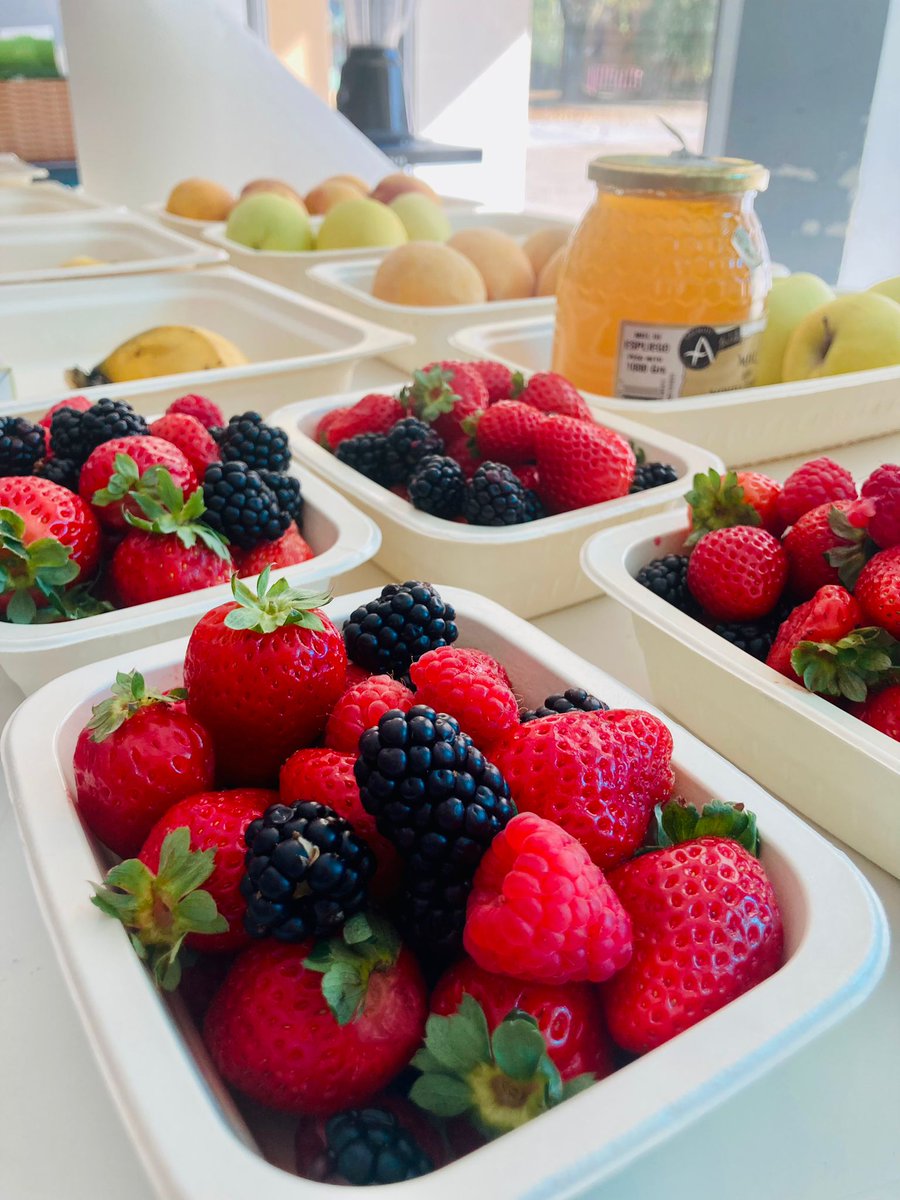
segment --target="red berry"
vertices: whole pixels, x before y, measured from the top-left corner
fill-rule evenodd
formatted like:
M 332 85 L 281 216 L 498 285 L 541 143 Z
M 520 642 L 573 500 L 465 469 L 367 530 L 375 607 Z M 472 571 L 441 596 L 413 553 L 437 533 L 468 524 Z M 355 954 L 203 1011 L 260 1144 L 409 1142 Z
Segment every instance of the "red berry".
M 126 535 L 115 548 L 109 566 L 109 580 L 120 607 L 129 607 L 228 583 L 233 569 L 231 557 L 223 558 L 198 540 L 192 547 L 185 546 L 176 534 L 163 535 L 130 528 Z
M 775 508 L 784 528 L 790 526 L 806 512 L 826 502 L 857 498 L 857 490 L 850 472 L 829 458 L 821 457 L 804 464 L 792 473 L 785 482 Z
M 571 510 L 627 495 L 633 480 L 636 462 L 634 453 L 627 441 L 614 431 L 588 421 L 568 416 L 550 416 L 543 421 L 536 431 L 536 454 L 541 483 L 541 497 L 549 511 L 557 513 Z
M 865 624 L 881 626 L 896 638 L 900 638 L 900 546 L 894 546 L 875 555 L 865 566 L 859 576 L 854 592 L 855 597 L 862 610 Z
M 349 408 L 336 408 L 325 413 L 319 420 L 313 434 L 313 440 L 319 445 L 330 450 L 334 449 L 329 436 L 330 429 L 340 418 L 350 411 Z
M 329 748 L 357 755 L 359 738 L 365 730 L 377 724 L 381 716 L 390 709 L 398 709 L 405 712 L 416 702 L 416 697 L 404 684 L 388 675 L 366 676 L 353 687 L 346 690 L 338 700 L 328 719 L 325 730 L 324 742 Z
M 488 389 L 481 376 L 471 365 L 452 361 L 442 361 L 428 364 L 414 375 L 409 398 L 409 402 L 415 415 L 432 424 L 447 445 L 463 431 L 463 422 L 489 405 Z
M 476 449 L 472 449 L 471 440 L 466 434 L 461 434 L 450 441 L 446 449 L 446 454 L 457 461 L 467 479 L 471 478 L 481 464 L 482 460 Z
M 864 703 L 854 706 L 852 710 L 853 714 L 867 724 L 895 740 L 900 741 L 900 685 L 892 685 L 868 697 Z
M 206 429 L 219 428 L 225 425 L 225 417 L 221 409 L 213 402 L 204 396 L 196 394 L 188 394 L 173 401 L 165 411 L 170 414 L 180 413 L 193 417 Z
M 410 666 L 410 676 L 417 692 L 412 702 L 426 705 L 456 718 L 464 733 L 468 733 L 477 745 L 484 746 L 494 741 L 508 730 L 519 726 L 518 703 L 509 685 L 480 663 L 469 658 L 465 651 L 452 646 L 444 646 L 428 652 Z
M 344 410 L 329 423 L 323 432 L 327 438 L 329 447 L 334 450 L 344 440 L 365 433 L 385 433 L 398 421 L 408 414 L 397 398 L 386 394 L 372 393 L 367 395 L 348 409 Z M 318 428 L 316 440 L 320 440 Z
M 147 434 L 113 439 L 98 446 L 90 455 L 81 470 L 79 482 L 79 493 L 86 502 L 91 503 L 103 528 L 116 532 L 124 532 L 128 527 L 123 515 L 123 504 L 127 504 L 130 511 L 140 515 L 140 511 L 133 501 L 117 501 L 101 507 L 93 502 L 96 493 L 107 487 L 115 471 L 115 457 L 120 454 L 131 457 L 141 475 L 151 466 L 162 466 L 168 470 L 175 484 L 186 496 L 198 487 L 194 470 L 184 455 L 173 443 Z
M 189 414 L 170 411 L 150 425 L 150 435 L 169 442 L 181 450 L 193 469 L 198 480 L 202 481 L 207 467 L 221 458 L 219 450 L 214 440 L 201 422 Z
M 270 542 L 262 542 L 252 549 L 244 551 L 236 547 L 232 548 L 235 567 L 240 578 L 245 578 L 259 574 L 268 566 L 275 570 L 299 564 L 315 557 L 315 552 L 302 536 L 295 522 L 292 522 L 284 534 L 277 540 Z
M 492 405 L 498 401 L 517 398 L 525 384 L 520 372 L 514 372 L 503 363 L 489 360 L 484 360 L 465 364 L 479 375 L 485 384 L 488 392 L 488 403 Z
M 841 586 L 825 585 L 811 599 L 795 608 L 780 627 L 766 660 L 770 667 L 796 682 L 801 682 L 791 664 L 791 652 L 802 641 L 838 641 L 859 625 L 862 617 L 862 610 L 856 600 Z
M 771 477 L 755 471 L 737 471 L 737 481 L 743 489 L 745 502 L 749 504 L 759 513 L 763 528 L 776 535 L 780 535 L 785 527 L 777 509 L 783 486 Z
M 900 543 L 900 465 L 886 464 L 874 470 L 861 488 L 861 497 L 871 505 L 874 510 L 868 520 L 867 531 L 872 540 L 882 549 L 888 549 Z
M 601 870 L 591 860 L 583 847 L 560 827 L 532 813 L 520 813 L 494 839 L 478 867 L 468 903 L 464 937 L 465 950 L 487 971 L 553 985 L 580 980 L 603 982 L 625 966 L 631 954 L 630 922 Z
M 531 376 L 519 398 L 524 403 L 532 406 L 545 413 L 553 413 L 593 423 L 593 418 L 590 408 L 578 390 L 565 377 L 553 372 L 542 372 Z
M 536 452 L 536 432 L 543 419 L 542 414 L 532 406 L 516 401 L 500 401 L 482 412 L 475 423 L 475 435 L 478 452 L 483 459 L 502 462 L 513 467 L 533 460 Z
M 759 527 L 733 526 L 706 533 L 692 550 L 688 566 L 687 584 L 691 593 L 709 615 L 720 621 L 732 622 L 753 620 L 771 613 L 781 595 L 787 578 L 788 562 L 785 550 L 776 537 Z
M 808 599 L 823 586 L 842 583 L 837 569 L 830 564 L 826 556 L 830 550 L 850 544 L 835 533 L 831 527 L 830 516 L 834 509 L 846 514 L 855 502 L 847 500 L 835 503 L 827 502 L 809 511 L 799 518 L 784 537 L 783 544 L 788 557 L 788 588 L 792 594 L 802 600 Z
M 60 401 L 51 406 L 38 421 L 37 423 L 47 430 L 51 429 L 53 413 L 65 408 L 70 408 L 80 411 L 85 411 L 92 407 L 92 401 L 84 396 L 74 396 Z
M 539 470 L 535 464 L 526 464 L 516 467 L 515 473 L 523 487 L 534 491 L 540 494 L 540 481 Z

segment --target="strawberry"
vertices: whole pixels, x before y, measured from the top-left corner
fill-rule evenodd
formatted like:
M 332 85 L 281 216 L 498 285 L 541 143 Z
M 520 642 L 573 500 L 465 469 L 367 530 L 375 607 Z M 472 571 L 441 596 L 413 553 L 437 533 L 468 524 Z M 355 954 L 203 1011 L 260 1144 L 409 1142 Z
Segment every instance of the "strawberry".
M 316 556 L 315 552 L 301 535 L 296 522 L 292 522 L 286 531 L 279 539 L 269 542 L 262 542 L 250 550 L 242 550 L 237 547 L 232 548 L 235 566 L 239 577 L 245 578 L 257 575 L 268 566 L 275 571 L 289 566 L 298 565 Z
M 593 418 L 590 408 L 576 388 L 562 376 L 553 372 L 545 372 L 532 375 L 519 397 L 520 401 L 536 408 L 543 413 L 553 413 L 591 423 Z
M 864 531 L 852 528 L 846 516 L 856 502 L 845 500 L 826 503 L 808 511 L 797 520 L 784 537 L 783 545 L 788 557 L 788 589 L 792 595 L 802 600 L 808 599 L 824 585 L 844 583 L 848 587 L 854 585 L 865 560 L 863 547 Z
M 711 467 L 706 474 L 699 473 L 694 476 L 692 489 L 685 496 L 691 510 L 692 530 L 687 545 L 694 545 L 705 533 L 736 525 L 760 526 L 776 535 L 782 532 L 783 527 L 776 511 L 781 485 L 767 476 L 749 471 L 720 473 Z
M 836 585 L 825 585 L 809 600 L 795 608 L 781 625 L 766 660 L 767 665 L 796 682 L 801 682 L 791 663 L 792 651 L 802 642 L 836 642 L 850 633 L 860 624 L 863 614 L 859 604 L 844 588 Z
M 516 728 L 491 746 L 491 758 L 508 783 L 513 800 L 520 811 L 530 811 L 555 822 L 581 842 L 594 862 L 604 870 L 626 859 L 642 844 L 655 804 L 669 798 L 672 786 L 671 759 L 672 737 L 664 723 L 647 713 L 621 711 L 621 716 L 607 712 L 583 712 L 578 710 L 534 719 Z
M 333 449 L 329 437 L 329 431 L 333 424 L 349 411 L 349 407 L 331 409 L 323 415 L 318 421 L 313 434 L 313 440 L 319 445 L 329 450 Z
M 479 374 L 467 364 L 446 361 L 429 364 L 413 374 L 413 383 L 400 395 L 413 414 L 433 426 L 446 445 L 464 432 L 463 421 L 489 405 L 488 388 Z
M 717 529 L 702 536 L 691 553 L 687 573 L 687 585 L 690 592 L 707 613 L 718 621 L 733 622 L 753 620 L 764 616 L 773 610 L 784 588 L 788 570 L 788 559 L 784 548 L 775 536 L 760 528 L 741 525 Z
M 202 481 L 207 467 L 213 462 L 220 461 L 221 456 L 217 445 L 203 424 L 193 416 L 183 413 L 169 412 L 149 425 L 150 435 L 169 442 L 181 451 L 190 464 L 198 480 Z
M 33 476 L 9 476 L 0 478 L 0 614 L 13 623 L 29 624 L 50 601 L 59 610 L 63 603 L 63 589 L 80 577 L 87 578 L 95 571 L 100 557 L 101 537 L 97 520 L 87 504 L 67 488 Z
M 416 961 L 385 921 L 357 913 L 343 928 L 344 940 L 288 945 L 266 940 L 241 952 L 208 1010 L 202 1033 L 213 1062 L 227 1083 L 260 1104 L 283 1111 L 325 1115 L 364 1103 L 376 1094 L 406 1066 L 422 1039 L 427 1009 L 426 989 Z
M 511 466 L 528 463 L 535 458 L 536 432 L 543 419 L 542 414 L 529 405 L 516 401 L 499 401 L 466 422 L 466 429 L 474 435 L 478 453 L 481 458 L 504 463 Z
M 162 467 L 168 470 L 175 484 L 187 492 L 193 492 L 198 485 L 194 470 L 182 452 L 168 441 L 147 435 L 139 435 L 123 438 L 115 438 L 100 445 L 91 453 L 81 470 L 78 492 L 86 502 L 91 503 L 104 529 L 120 533 L 126 530 L 125 509 L 138 512 L 132 498 L 125 502 L 124 498 L 140 487 L 148 488 L 154 476 L 146 474 L 151 468 Z
M 536 455 L 541 484 L 541 497 L 550 512 L 563 512 L 627 495 L 634 477 L 636 462 L 634 453 L 628 442 L 613 430 L 574 417 L 553 415 L 545 419 L 536 431 Z
M 900 465 L 884 464 L 873 471 L 862 487 L 860 494 L 867 518 L 868 534 L 880 549 L 888 549 L 900 543 Z
M 900 637 L 900 546 L 894 546 L 876 554 L 863 568 L 858 578 L 854 592 L 855 597 L 862 610 L 864 619 L 870 624 L 882 627 L 895 638 Z
M 524 386 L 524 378 L 521 372 L 512 370 L 502 362 L 488 360 L 465 363 L 467 367 L 474 371 L 480 376 L 488 391 L 488 404 L 492 405 L 499 401 L 519 398 Z
M 347 659 L 341 634 L 318 606 L 328 601 L 328 596 L 292 588 L 283 577 L 270 587 L 268 568 L 258 578 L 256 595 L 235 576 L 232 580 L 233 601 L 218 606 L 200 618 L 189 639 L 184 666 L 189 712 L 208 728 L 216 747 L 217 763 L 222 779 L 234 785 L 246 782 L 263 785 L 274 781 L 283 762 L 296 749 L 310 743 L 321 733 L 330 710 L 343 690 Z
M 783 953 L 782 920 L 773 888 L 755 854 L 755 824 L 741 811 L 734 818 L 751 851 L 730 835 L 725 805 L 707 806 L 701 814 L 673 802 L 659 816 L 667 832 L 664 845 L 617 868 L 608 879 L 631 919 L 634 943 L 632 960 L 603 988 L 602 1001 L 612 1039 L 630 1053 L 646 1053 L 697 1023 L 772 975 L 781 964 Z M 726 836 L 699 836 L 704 824 L 726 831 Z
M 851 474 L 843 467 L 826 456 L 804 463 L 788 477 L 777 500 L 776 511 L 783 528 L 790 526 L 805 513 L 827 501 L 856 500 L 857 490 Z
M 328 719 L 325 729 L 324 744 L 332 749 L 356 755 L 360 736 L 367 729 L 377 724 L 381 716 L 390 709 L 408 710 L 416 701 L 413 692 L 402 683 L 388 675 L 363 676 L 363 680 L 345 691 L 338 700 Z
M 409 673 L 416 692 L 410 703 L 424 704 L 456 718 L 463 732 L 468 734 L 479 747 L 486 746 L 509 730 L 519 726 L 518 701 L 508 683 L 484 662 L 471 657 L 471 652 L 454 646 L 445 646 L 427 652 L 411 665 Z
M 365 396 L 349 408 L 344 410 L 327 425 L 325 432 L 328 448 L 334 450 L 341 442 L 364 433 L 386 433 L 398 421 L 407 415 L 404 405 L 395 397 L 386 394 L 372 393 Z M 320 441 L 320 432 L 317 428 L 315 440 Z
M 194 418 L 206 429 L 220 428 L 225 425 L 225 417 L 220 407 L 204 396 L 196 394 L 188 394 L 178 398 L 170 404 L 166 410 L 167 414 L 185 414 Z
M 112 850 L 123 856 L 137 854 L 156 821 L 176 802 L 191 794 L 208 790 L 213 786 L 214 758 L 212 739 L 199 722 L 182 709 L 183 689 L 160 693 L 146 687 L 143 677 L 137 672 L 119 673 L 111 690 L 112 696 L 94 707 L 91 718 L 77 739 L 73 762 L 77 806 L 89 829 Z
M 481 464 L 482 460 L 477 450 L 472 444 L 471 439 L 465 434 L 460 434 L 449 442 L 446 449 L 447 456 L 454 459 L 460 466 L 466 478 L 471 478 Z
M 49 459 L 53 457 L 53 451 L 49 444 L 49 431 L 52 425 L 52 418 L 54 413 L 64 408 L 71 408 L 77 411 L 85 411 L 92 407 L 92 402 L 87 397 L 78 395 L 61 400 L 50 407 L 37 422 L 48 431 L 47 446 L 45 458 Z
M 866 701 L 852 709 L 856 717 L 894 740 L 900 741 L 900 685 L 893 684 L 867 698 Z
M 523 487 L 540 494 L 540 481 L 539 470 L 535 464 L 525 464 L 516 467 L 515 473 Z

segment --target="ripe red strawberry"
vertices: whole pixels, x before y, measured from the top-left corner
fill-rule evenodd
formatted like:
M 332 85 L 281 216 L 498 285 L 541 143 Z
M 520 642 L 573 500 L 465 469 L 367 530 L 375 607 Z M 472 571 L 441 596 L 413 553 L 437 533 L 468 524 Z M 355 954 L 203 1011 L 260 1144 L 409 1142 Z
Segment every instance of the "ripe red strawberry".
M 188 709 L 212 734 L 221 779 L 233 785 L 274 783 L 282 763 L 295 749 L 309 744 L 322 732 L 329 712 L 343 690 L 347 659 L 341 634 L 319 607 L 329 596 L 291 588 L 284 578 L 269 587 L 268 569 L 258 577 L 256 595 L 236 577 L 231 581 L 235 600 L 219 606 L 201 617 L 190 636 L 183 671 L 188 692 Z
M 851 473 L 839 464 L 824 456 L 805 463 L 791 474 L 785 482 L 777 504 L 777 513 L 785 528 L 791 525 L 808 511 L 828 501 L 853 500 L 858 494 Z
M 900 543 L 900 465 L 884 464 L 873 471 L 862 487 L 860 509 L 864 506 L 868 534 L 881 549 L 888 549 Z
M 196 419 L 208 430 L 222 427 L 226 424 L 225 417 L 221 409 L 214 402 L 199 394 L 188 394 L 178 398 L 169 405 L 166 412 L 170 414 L 185 414 Z
M 313 440 L 319 445 L 329 450 L 333 449 L 329 437 L 329 431 L 333 424 L 350 411 L 348 407 L 329 410 L 318 421 L 313 434 Z
M 895 684 L 871 695 L 861 704 L 854 706 L 851 710 L 856 717 L 893 739 L 900 742 L 900 685 Z
M 795 608 L 780 627 L 766 660 L 767 665 L 796 682 L 801 682 L 791 663 L 791 654 L 800 642 L 838 641 L 861 624 L 863 614 L 859 604 L 842 586 L 826 585 L 809 600 Z
M 219 449 L 214 440 L 201 422 L 189 414 L 168 412 L 149 426 L 151 435 L 169 442 L 181 451 L 190 464 L 198 481 L 202 481 L 207 467 L 221 458 Z
M 181 690 L 159 693 L 146 688 L 140 673 L 118 673 L 111 697 L 94 707 L 92 717 L 78 737 L 73 762 L 78 810 L 93 833 L 112 850 L 123 856 L 136 855 L 156 821 L 174 804 L 190 794 L 209 790 L 213 786 L 214 760 L 212 740 L 206 730 L 176 702 L 185 699 Z
M 328 719 L 325 729 L 324 744 L 334 750 L 357 755 L 359 738 L 365 730 L 377 724 L 381 716 L 390 709 L 398 709 L 405 712 L 416 702 L 415 694 L 401 682 L 388 675 L 364 676 L 362 681 L 345 691 L 338 700 Z
M 365 396 L 328 424 L 325 431 L 329 447 L 334 450 L 344 440 L 365 433 L 385 433 L 398 421 L 407 415 L 405 408 L 396 397 L 379 393 L 372 393 Z
M 646 1053 L 697 1023 L 773 974 L 781 964 L 783 952 L 782 922 L 776 896 L 760 862 L 737 841 L 729 837 L 686 835 L 690 839 L 649 852 L 615 869 L 608 879 L 632 921 L 634 948 L 632 959 L 603 989 L 602 999 L 609 1030 L 615 1042 L 631 1053 Z
M 665 724 L 649 714 L 636 712 L 618 717 L 603 711 L 586 713 L 578 710 L 534 719 L 520 726 L 491 746 L 491 759 L 509 783 L 511 795 L 519 811 L 530 811 L 556 823 L 580 841 L 596 864 L 605 870 L 629 857 L 642 844 L 655 805 L 669 798 L 672 786 L 671 760 L 672 738 Z
M 457 461 L 467 479 L 471 478 L 481 464 L 482 460 L 476 449 L 472 447 L 471 440 L 466 434 L 461 434 L 449 441 L 446 450 L 446 454 Z
M 537 1022 L 549 1054 L 564 1082 L 588 1071 L 599 1079 L 611 1074 L 614 1068 L 610 1044 L 601 1018 L 596 993 L 588 983 L 579 982 L 551 985 L 523 981 L 486 971 L 468 957 L 462 957 L 441 976 L 431 996 L 431 1012 L 441 1015 L 450 1015 L 458 1010 L 465 993 L 477 1001 L 487 1018 L 488 1029 L 493 1032 L 514 1008 L 529 1013 Z
M 784 547 L 773 535 L 758 527 L 732 526 L 706 533 L 695 546 L 690 557 L 687 574 L 687 587 L 707 613 L 718 621 L 733 622 L 754 620 L 771 612 L 781 595 L 787 578 L 788 560 Z
M 471 419 L 471 424 L 467 424 L 474 434 L 478 452 L 482 459 L 502 462 L 513 467 L 527 463 L 534 459 L 536 451 L 536 432 L 544 417 L 536 408 L 520 402 L 508 400 L 496 403 Z
M 456 718 L 463 732 L 468 734 L 479 747 L 485 747 L 519 724 L 518 703 L 509 685 L 481 662 L 472 659 L 464 648 L 459 650 L 454 646 L 445 646 L 427 652 L 410 666 L 410 677 L 416 690 L 412 703 L 423 704 Z
M 627 495 L 634 477 L 636 462 L 634 452 L 626 440 L 611 429 L 569 416 L 550 416 L 543 421 L 536 431 L 536 454 L 541 483 L 541 497 L 550 512 L 562 512 L 598 503 Z
M 896 638 L 900 637 L 900 546 L 894 546 L 877 554 L 862 568 L 854 592 L 856 600 L 860 606 L 866 623 L 879 626 Z
M 515 473 L 522 486 L 539 494 L 540 492 L 540 479 L 538 467 L 534 464 L 525 464 L 516 467 Z
M 282 766 L 279 778 L 279 789 L 282 803 L 293 804 L 300 800 L 310 800 L 325 804 L 350 823 L 376 856 L 377 868 L 371 887 L 373 895 L 383 900 L 396 893 L 401 879 L 401 860 L 393 844 L 378 832 L 375 819 L 363 808 L 354 774 L 356 751 L 351 752 L 315 747 L 296 751 Z
M 257 575 L 268 566 L 275 570 L 305 562 L 314 557 L 315 552 L 302 536 L 295 522 L 292 522 L 284 534 L 276 541 L 260 543 L 252 549 L 245 551 L 233 546 L 232 552 L 236 569 L 240 578 L 244 578 Z
M 44 606 L 78 578 L 89 578 L 98 566 L 101 544 L 100 528 L 90 506 L 66 488 L 36 476 L 7 476 L 0 479 L 0 613 L 13 623 L 28 623 L 35 618 L 37 608 Z
M 134 513 L 139 511 L 133 499 L 121 499 L 144 481 L 144 474 L 152 467 L 165 467 L 178 487 L 189 493 L 198 487 L 197 478 L 188 460 L 178 448 L 162 438 L 139 435 L 111 440 L 97 447 L 90 455 L 81 470 L 78 492 L 86 502 L 91 503 L 103 528 L 115 532 L 124 532 L 127 527 L 124 514 L 126 509 Z
M 514 372 L 503 363 L 490 360 L 483 360 L 465 364 L 480 376 L 488 390 L 488 403 L 492 405 L 498 401 L 518 398 L 524 386 L 524 379 L 520 371 Z
M 50 407 L 37 422 L 41 426 L 49 431 L 51 427 L 53 414 L 64 408 L 70 408 L 80 411 L 85 411 L 92 406 L 92 401 L 86 397 L 80 395 L 61 400 Z M 48 443 L 46 457 L 53 457 L 48 438 Z
M 405 1067 L 422 1040 L 427 1009 L 426 989 L 415 959 L 385 923 L 368 917 L 373 937 L 350 941 L 365 931 L 366 919 L 360 913 L 344 927 L 345 942 L 285 945 L 270 940 L 251 946 L 239 955 L 207 1013 L 203 1029 L 204 1041 L 219 1072 L 228 1084 L 260 1104 L 283 1111 L 325 1115 L 367 1102 Z
M 781 485 L 766 475 L 750 471 L 720 473 L 713 467 L 704 474 L 700 472 L 694 476 L 692 489 L 685 495 L 691 511 L 692 533 L 687 544 L 694 544 L 707 532 L 736 525 L 761 526 L 768 531 L 779 536 L 784 528 L 777 511 Z
M 583 846 L 563 829 L 533 813 L 520 813 L 494 838 L 477 869 L 467 907 L 464 942 L 468 954 L 485 970 L 519 979 L 557 985 L 580 980 L 602 982 L 621 970 L 631 956 L 631 924 L 601 870 L 592 862 Z
M 429 364 L 413 374 L 413 383 L 405 392 L 405 401 L 414 415 L 431 424 L 447 444 L 464 432 L 463 422 L 478 411 L 487 407 L 489 402 L 488 390 L 479 373 L 468 364 L 449 361 L 443 361 Z
M 589 406 L 573 384 L 557 373 L 550 372 L 532 374 L 519 397 L 520 401 L 530 405 L 545 413 L 553 413 L 592 423 L 593 417 Z
M 737 483 L 743 488 L 745 501 L 750 504 L 760 516 L 763 528 L 776 535 L 780 534 L 784 527 L 778 512 L 778 501 L 782 491 L 782 484 L 763 473 L 752 471 L 737 471 Z
M 828 502 L 804 513 L 793 525 L 783 539 L 783 545 L 788 557 L 788 588 L 791 594 L 801 600 L 807 599 L 822 587 L 831 584 L 839 584 L 843 581 L 837 567 L 832 565 L 827 556 L 831 551 L 841 548 L 849 550 L 854 543 L 838 534 L 833 527 L 833 511 L 846 515 L 853 506 L 854 501 Z M 846 532 L 851 536 L 855 535 L 848 523 Z M 863 557 L 860 551 L 859 563 L 862 567 Z

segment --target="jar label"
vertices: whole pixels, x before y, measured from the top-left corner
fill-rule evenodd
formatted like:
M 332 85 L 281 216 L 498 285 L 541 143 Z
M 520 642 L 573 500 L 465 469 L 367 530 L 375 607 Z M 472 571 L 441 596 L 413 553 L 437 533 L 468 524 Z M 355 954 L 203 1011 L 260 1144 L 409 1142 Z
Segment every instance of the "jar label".
M 743 324 L 714 327 L 709 325 L 678 326 L 625 322 L 620 324 L 615 395 L 622 398 L 646 400 L 661 400 L 741 389 L 753 385 L 760 338 L 765 325 L 764 319 Z

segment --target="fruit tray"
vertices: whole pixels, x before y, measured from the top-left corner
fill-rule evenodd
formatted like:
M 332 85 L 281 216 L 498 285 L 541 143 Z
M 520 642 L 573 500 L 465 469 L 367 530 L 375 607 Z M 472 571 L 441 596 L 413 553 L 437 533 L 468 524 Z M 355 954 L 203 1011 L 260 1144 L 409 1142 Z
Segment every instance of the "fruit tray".
M 161 228 L 147 219 L 128 213 L 85 213 L 49 217 L 39 222 L 28 219 L 0 221 L 0 284 L 20 283 L 120 275 L 208 266 L 226 261 L 226 254 Z M 95 261 L 64 266 L 83 255 Z
M 442 578 L 455 585 L 475 588 L 523 617 L 534 617 L 596 596 L 597 590 L 580 569 L 577 555 L 589 532 L 676 504 L 688 488 L 695 472 L 705 469 L 710 460 L 709 452 L 596 409 L 595 416 L 641 446 L 650 460 L 670 461 L 679 473 L 676 482 L 633 495 L 526 523 L 497 529 L 455 523 L 425 513 L 342 462 L 312 439 L 316 425 L 327 410 L 352 404 L 366 393 L 358 392 L 289 405 L 273 414 L 270 420 L 288 430 L 295 459 L 315 471 L 377 521 L 383 534 L 376 562 L 395 579 Z
M 45 218 L 51 215 L 94 212 L 101 210 L 109 211 L 122 211 L 122 206 L 114 205 L 91 197 L 79 189 L 68 187 L 53 181 L 47 181 L 21 186 L 0 188 L 0 221 L 11 219 L 18 221 L 23 218 Z
M 100 289 L 88 280 L 60 281 L 52 290 L 38 284 L 13 284 L 0 290 L 0 341 L 2 365 L 12 367 L 15 406 L 5 405 L 5 412 L 43 408 L 82 389 L 68 387 L 64 372 L 76 365 L 88 371 L 123 341 L 157 325 L 197 325 L 230 339 L 249 361 L 245 364 L 102 386 L 103 396 L 131 398 L 171 383 L 180 395 L 221 379 L 248 380 L 289 371 L 295 373 L 293 387 L 309 396 L 349 384 L 357 363 L 413 341 L 409 335 L 388 330 L 226 267 L 217 269 L 110 279 Z
M 763 790 L 685 731 L 675 727 L 673 760 L 678 788 L 690 801 L 722 796 L 753 808 L 764 831 L 763 862 L 779 896 L 784 921 L 786 962 L 774 975 L 713 1015 L 538 1119 L 430 1175 L 380 1192 L 432 1200 L 484 1195 L 487 1180 L 496 1199 L 580 1197 L 847 1015 L 870 992 L 883 969 L 888 942 L 884 915 L 868 884 L 847 858 Z M 129 1134 L 159 1195 L 178 1200 L 214 1195 L 220 1200 L 264 1194 L 274 1200 L 325 1196 L 325 1187 L 298 1178 L 278 1165 L 290 1161 L 293 1123 L 248 1106 L 239 1111 L 218 1077 L 184 1008 L 163 1004 L 122 929 L 92 908 L 87 880 L 99 878 L 107 863 L 83 830 L 70 798 L 72 749 L 92 704 L 106 691 L 117 669 L 137 667 L 154 688 L 177 683 L 185 642 L 176 641 L 85 668 L 51 684 L 21 706 L 3 734 L 3 761 L 34 884 L 70 990 Z M 639 696 L 500 607 L 471 593 L 447 590 L 443 596 L 456 606 L 463 640 L 501 658 L 527 702 L 534 704 L 549 692 L 578 683 L 617 706 L 645 706 Z M 369 594 L 337 599 L 330 614 L 338 622 Z
M 769 789 L 838 838 L 900 878 L 900 814 L 895 799 L 900 782 L 900 744 L 750 656 L 636 582 L 635 575 L 650 559 L 681 551 L 688 528 L 683 513 L 671 512 L 595 535 L 584 545 L 582 565 L 592 580 L 631 611 L 636 636 L 643 651 L 654 698 L 666 710 Z
M 222 585 L 64 623 L 26 625 L 0 624 L 0 667 L 27 695 L 66 672 L 113 653 L 122 654 L 156 643 L 162 638 L 188 633 L 200 613 L 231 596 L 229 584 Z M 286 577 L 292 584 L 305 586 L 313 582 L 329 586 L 333 580 L 372 558 L 380 544 L 380 533 L 375 524 L 330 487 L 307 471 L 301 475 L 305 500 L 303 527 L 305 537 L 317 554 L 307 562 L 272 573 Z
M 599 396 L 598 401 L 604 408 L 686 440 L 706 445 L 731 466 L 743 466 L 811 452 L 894 432 L 900 423 L 900 366 L 791 383 L 769 385 L 725 393 L 660 402 L 647 402 Z M 550 313 L 521 320 L 476 325 L 459 331 L 450 338 L 453 349 L 472 359 L 497 358 L 523 371 L 547 371 L 551 364 L 554 316 Z

